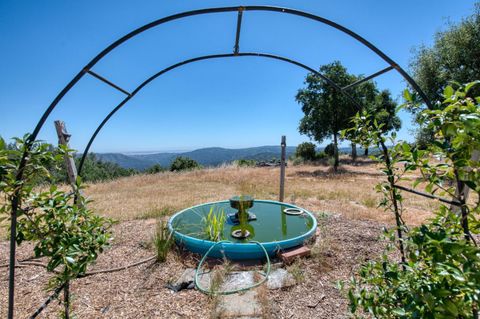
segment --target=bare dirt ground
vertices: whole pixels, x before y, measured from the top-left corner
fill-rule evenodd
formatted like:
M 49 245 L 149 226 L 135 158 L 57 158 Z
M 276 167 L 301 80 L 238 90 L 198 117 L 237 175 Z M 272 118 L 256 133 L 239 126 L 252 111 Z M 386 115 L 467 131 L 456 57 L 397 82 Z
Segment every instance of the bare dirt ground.
M 321 233 L 318 246 L 313 249 L 311 257 L 294 263 L 289 269 L 299 279 L 299 284 L 290 288 L 266 292 L 269 302 L 265 316 L 275 318 L 348 318 L 347 299 L 336 287 L 336 282 L 348 279 L 363 261 L 374 258 L 380 254 L 383 244 L 378 238 L 383 227 L 392 224 L 392 215 L 376 207 L 379 197 L 372 188 L 382 178 L 374 164 L 365 161 L 357 165 L 343 165 L 341 174 L 332 174 L 326 166 L 295 166 L 287 168 L 286 201 L 294 203 L 318 214 Z M 175 211 L 198 203 L 224 199 L 239 193 L 249 193 L 260 199 L 276 199 L 278 195 L 278 168 L 240 168 L 230 166 L 216 169 L 206 169 L 192 172 L 134 176 L 110 182 L 90 185 L 86 191 L 88 196 L 94 200 L 92 207 L 101 214 L 114 218 L 120 221 L 114 228 L 115 239 L 111 245 L 100 257 L 92 269 L 103 269 L 126 265 L 153 255 L 151 239 L 157 219 L 165 219 Z M 73 296 L 73 312 L 79 318 L 211 318 L 213 300 L 197 291 L 188 289 L 175 294 L 163 286 L 179 277 L 186 267 L 196 267 L 196 260 L 173 251 L 163 265 L 151 262 L 116 272 L 96 275 L 75 280 L 71 285 Z M 44 289 L 51 276 L 42 267 L 28 266 L 17 269 L 16 284 L 16 318 L 27 318 L 50 295 Z M 410 224 L 417 224 L 424 220 L 436 203 L 406 194 L 405 220 Z M 8 267 L 0 267 L 0 318 L 6 317 L 7 305 Z M 39 318 L 56 318 L 61 310 L 58 301 L 54 301 Z M 4 240 L 0 242 L 0 266 L 8 262 L 8 242 Z M 18 248 L 18 259 L 29 258 L 32 253 L 32 246 L 23 245 Z

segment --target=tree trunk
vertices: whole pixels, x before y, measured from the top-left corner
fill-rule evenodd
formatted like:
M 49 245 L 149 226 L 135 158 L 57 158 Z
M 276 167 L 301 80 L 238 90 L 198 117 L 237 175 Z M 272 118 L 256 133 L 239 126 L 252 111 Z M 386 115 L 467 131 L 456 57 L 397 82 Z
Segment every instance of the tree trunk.
M 337 133 L 334 133 L 334 172 L 338 172 L 337 171 L 339 164 L 338 144 L 337 137 Z
M 364 155 L 367 156 L 369 155 L 369 149 L 367 146 L 364 150 Z
M 352 142 L 351 146 L 352 150 L 351 155 L 353 162 L 355 162 L 357 158 L 357 151 L 356 144 Z

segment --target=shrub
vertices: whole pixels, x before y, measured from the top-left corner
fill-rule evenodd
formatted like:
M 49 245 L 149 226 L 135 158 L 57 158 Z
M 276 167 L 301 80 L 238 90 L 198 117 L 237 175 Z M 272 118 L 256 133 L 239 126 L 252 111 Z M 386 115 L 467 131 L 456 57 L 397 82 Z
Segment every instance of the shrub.
M 81 175 L 84 182 L 96 182 L 116 179 L 122 177 L 130 176 L 138 173 L 138 171 L 134 169 L 130 169 L 124 168 L 115 163 L 101 160 L 97 158 L 96 154 L 90 153 L 86 158 L 83 167 Z M 58 175 L 63 176 L 61 177 L 67 176 L 65 167 L 62 164 L 62 168 Z M 80 158 L 76 158 L 76 165 L 78 165 Z
M 324 151 L 320 151 L 322 152 L 318 152 L 316 155 L 316 158 L 319 160 L 323 160 L 328 158 L 328 156 Z
M 157 163 L 150 167 L 145 170 L 145 173 L 150 174 L 154 174 L 162 172 L 164 172 L 166 169 L 161 166 L 161 165 Z
M 68 282 L 85 274 L 88 266 L 95 262 L 96 258 L 110 242 L 112 235 L 110 229 L 113 221 L 95 214 L 87 208 L 88 202 L 82 195 L 79 177 L 73 191 L 65 192 L 52 185 L 49 189 L 39 187 L 40 183 L 51 178 L 49 168 L 58 169 L 59 165 L 63 160 L 63 156 L 72 156 L 67 148 L 62 146 L 54 150 L 47 144 L 29 140 L 29 135 L 25 135 L 23 139 L 16 139 L 16 148 L 8 148 L 0 137 L 0 194 L 5 198 L 0 205 L 0 221 L 10 220 L 12 210 L 17 209 L 16 241 L 18 245 L 26 241 L 32 242 L 34 257 L 39 258 L 45 258 L 47 271 L 56 273 L 54 277 L 49 280 L 49 288 L 54 289 L 60 287 Z M 28 159 L 23 170 L 23 178 L 17 182 L 20 164 L 24 153 L 28 153 Z
M 315 144 L 310 142 L 305 142 L 300 144 L 299 144 L 296 149 L 295 156 L 298 157 L 303 158 L 303 159 L 308 161 L 312 161 L 316 159 L 316 152 L 315 148 L 316 148 Z
M 171 172 L 175 171 L 190 170 L 198 168 L 200 168 L 200 165 L 194 160 L 187 157 L 185 157 L 179 156 L 175 158 L 171 164 L 170 169 Z
M 385 196 L 379 205 L 394 213 L 397 226 L 386 233 L 390 241 L 388 248 L 380 259 L 363 264 L 358 274 L 351 279 L 348 294 L 351 312 L 363 311 L 376 318 L 477 318 L 480 292 L 480 250 L 475 241 L 480 231 L 479 215 L 480 206 L 472 201 L 467 201 L 464 195 L 444 182 L 451 178 L 460 189 L 468 186 L 477 199 L 480 193 L 480 161 L 471 158 L 480 147 L 480 97 L 472 98 L 467 96 L 478 81 L 456 89 L 448 85 L 444 90 L 444 101 L 437 104 L 434 110 L 423 110 L 418 114 L 422 124 L 432 132 L 435 139 L 424 151 L 405 142 L 395 142 L 395 135 L 386 136 L 371 114 L 363 113 L 353 117 L 355 134 L 364 145 L 380 145 L 383 153 L 373 157 L 382 164 L 387 178 L 375 188 Z M 435 217 L 424 224 L 409 229 L 402 220 L 403 197 L 396 183 L 409 180 L 403 176 L 419 170 L 422 177 L 413 181 L 413 188 L 421 182 L 426 184 L 425 191 L 435 198 L 449 204 L 449 206 L 442 204 L 435 212 Z M 409 107 L 417 107 L 411 94 L 407 90 L 404 95 Z M 400 251 L 401 262 L 392 258 L 395 247 Z M 445 159 L 440 164 L 432 160 L 432 153 Z M 385 144 L 387 140 L 394 145 L 388 149 Z
M 289 160 L 291 160 L 293 165 L 296 166 L 301 165 L 305 163 L 304 159 L 302 157 L 298 157 L 294 156 Z
M 237 166 L 242 167 L 251 167 L 256 166 L 257 162 L 257 161 L 250 159 L 239 159 L 234 162 Z
M 335 147 L 333 143 L 328 144 L 324 149 L 324 152 L 327 156 L 332 157 L 334 156 L 335 151 Z

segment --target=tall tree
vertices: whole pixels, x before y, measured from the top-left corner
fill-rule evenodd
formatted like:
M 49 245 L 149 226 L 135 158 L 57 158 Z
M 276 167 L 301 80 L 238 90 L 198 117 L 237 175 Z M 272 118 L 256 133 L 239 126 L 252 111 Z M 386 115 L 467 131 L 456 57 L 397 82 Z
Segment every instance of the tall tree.
M 326 138 L 333 137 L 335 163 L 333 168 L 336 172 L 338 165 L 338 144 L 339 132 L 352 126 L 350 120 L 359 110 L 358 106 L 343 94 L 327 83 L 313 74 L 308 74 L 305 81 L 306 87 L 299 90 L 296 96 L 297 102 L 301 104 L 304 115 L 300 122 L 299 131 L 320 143 Z M 396 130 L 400 128 L 400 120 L 395 114 L 396 104 L 388 90 L 379 92 L 374 82 L 369 81 L 348 89 L 348 94 L 357 101 L 360 106 L 367 108 L 370 114 L 374 114 L 378 123 L 384 124 L 385 131 Z M 319 71 L 342 87 L 355 82 L 362 77 L 349 74 L 339 61 L 334 62 L 320 67 Z M 356 147 L 352 142 L 352 158 L 355 153 Z
M 443 89 L 447 86 L 449 81 L 455 81 L 461 83 L 467 83 L 480 79 L 480 1 L 475 4 L 474 13 L 457 24 L 450 24 L 446 30 L 435 33 L 434 45 L 431 47 L 422 46 L 417 49 L 415 55 L 410 64 L 411 69 L 415 80 L 426 94 L 430 100 L 435 101 L 442 100 L 442 95 Z M 480 92 L 480 88 L 477 87 L 469 93 L 473 96 L 478 96 Z
M 413 58 L 410 63 L 410 67 L 415 80 L 431 101 L 438 101 L 443 100 L 442 96 L 443 90 L 449 83 L 449 81 L 454 81 L 460 83 L 467 83 L 480 79 L 480 2 L 476 2 L 473 14 L 457 24 L 450 24 L 446 30 L 436 33 L 433 47 L 421 46 L 417 49 Z M 433 141 L 434 137 L 431 131 L 424 127 L 419 126 L 415 137 L 417 146 L 424 148 Z M 480 95 L 480 89 L 478 86 L 470 91 L 470 96 L 476 96 Z M 416 113 L 423 108 L 415 108 L 412 113 Z
M 480 79 L 480 2 L 476 2 L 473 14 L 467 17 L 457 24 L 450 24 L 447 29 L 436 33 L 434 39 L 434 45 L 431 47 L 421 46 L 417 49 L 413 58 L 410 63 L 411 71 L 415 80 L 431 101 L 438 101 L 443 100 L 442 94 L 445 87 L 452 81 L 462 84 L 471 82 Z M 419 147 L 423 147 L 433 141 L 433 133 L 426 128 L 420 126 L 417 131 L 416 138 L 416 142 Z M 469 93 L 471 97 L 480 95 L 480 87 L 476 86 Z M 422 108 L 417 108 L 412 111 L 416 114 Z
M 305 80 L 306 87 L 299 90 L 296 96 L 296 101 L 301 104 L 304 115 L 299 124 L 299 131 L 320 143 L 326 138 L 332 137 L 335 151 L 334 156 L 335 160 L 334 165 L 334 170 L 337 171 L 339 162 L 338 155 L 338 140 L 340 130 L 347 128 L 350 123 L 350 119 L 358 110 L 355 104 L 340 92 L 320 78 L 314 74 L 310 73 Z M 334 62 L 320 67 L 319 72 L 329 78 L 341 87 L 345 86 L 354 82 L 355 77 L 349 74 L 346 69 L 338 60 Z
M 401 126 L 401 120 L 396 114 L 397 103 L 393 99 L 389 90 L 382 90 L 375 95 L 374 103 L 366 106 L 370 114 L 374 114 L 375 119 L 379 124 L 383 124 L 383 128 L 384 133 L 393 130 L 397 131 Z

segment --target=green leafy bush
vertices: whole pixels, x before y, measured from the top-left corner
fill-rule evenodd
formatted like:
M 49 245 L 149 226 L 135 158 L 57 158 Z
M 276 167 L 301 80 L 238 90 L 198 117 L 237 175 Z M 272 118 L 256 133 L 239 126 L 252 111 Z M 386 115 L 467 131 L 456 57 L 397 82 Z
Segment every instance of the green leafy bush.
M 333 157 L 335 153 L 335 145 L 332 143 L 329 144 L 325 147 L 323 152 L 329 157 Z
M 328 156 L 324 151 L 320 151 L 322 152 L 318 152 L 316 155 L 316 158 L 319 160 L 323 160 L 328 158 Z
M 16 241 L 19 245 L 26 241 L 32 242 L 35 257 L 45 257 L 47 262 L 47 270 L 56 274 L 49 282 L 49 288 L 55 288 L 84 274 L 88 265 L 92 264 L 103 250 L 110 243 L 111 235 L 110 228 L 112 224 L 111 220 L 96 215 L 87 208 L 89 202 L 82 196 L 80 178 L 77 182 L 73 191 L 67 192 L 60 190 L 55 186 L 51 186 L 48 190 L 42 191 L 41 183 L 51 178 L 50 168 L 58 169 L 64 155 L 70 156 L 71 151 L 62 146 L 58 149 L 52 150 L 50 145 L 36 141 L 29 141 L 29 136 L 25 135 L 23 139 L 15 138 L 15 148 L 7 147 L 4 141 L 0 139 L 0 193 L 3 197 L 0 208 L 0 219 L 9 221 L 12 215 L 12 210 L 16 209 L 17 216 Z M 19 174 L 19 166 L 25 151 L 28 155 L 21 180 L 17 181 Z
M 136 170 L 131 168 L 127 169 L 122 167 L 115 163 L 111 162 L 103 161 L 97 158 L 95 154 L 91 153 L 86 157 L 83 167 L 81 175 L 84 182 L 97 182 L 106 181 L 129 176 L 134 175 L 140 173 Z M 66 170 L 63 164 L 60 172 L 56 174 L 63 177 L 66 176 Z M 77 158 L 75 159 L 77 167 L 78 167 L 80 159 Z
M 190 170 L 198 168 L 200 168 L 200 165 L 194 160 L 187 157 L 185 157 L 179 156 L 175 158 L 171 164 L 170 169 L 170 171 L 175 171 Z
M 145 170 L 145 173 L 150 174 L 154 174 L 166 171 L 165 167 L 164 169 L 160 164 L 154 164 L 154 165 L 150 167 Z
M 314 161 L 316 158 L 316 147 L 314 143 L 309 142 L 305 142 L 298 145 L 295 152 L 295 156 L 303 159 L 307 161 Z
M 378 185 L 377 189 L 385 196 L 380 204 L 396 213 L 397 227 L 387 232 L 390 244 L 380 260 L 371 261 L 361 266 L 360 272 L 350 281 L 348 293 L 352 313 L 357 313 L 360 309 L 376 318 L 477 318 L 480 293 L 480 250 L 477 246 L 473 234 L 480 234 L 480 224 L 479 220 L 480 206 L 478 202 L 467 202 L 462 192 L 458 192 L 446 181 L 454 181 L 453 185 L 461 189 L 468 186 L 477 199 L 480 194 L 480 164 L 475 152 L 480 149 L 480 98 L 467 97 L 470 90 L 478 81 L 455 89 L 449 86 L 444 89 L 442 103 L 437 103 L 435 109 L 421 111 L 418 117 L 423 125 L 433 132 L 434 141 L 421 150 L 404 142 L 398 143 L 388 150 L 385 146 L 381 126 L 376 123 L 369 114 L 358 114 L 353 121 L 356 135 L 364 145 L 380 144 L 384 152 L 374 158 L 384 164 L 387 181 Z M 407 182 L 406 173 L 419 170 L 423 178 L 413 181 L 413 187 L 424 181 L 426 193 L 450 204 L 441 205 L 432 220 L 420 226 L 408 229 L 401 218 L 403 197 L 397 187 L 400 181 Z M 404 92 L 408 107 L 416 107 L 410 92 Z M 402 258 L 400 263 L 392 257 L 394 246 L 399 248 Z M 432 161 L 432 154 L 445 159 L 441 162 Z
M 252 167 L 256 166 L 257 162 L 257 161 L 249 159 L 239 159 L 234 162 L 235 164 L 236 165 L 240 167 Z
M 139 173 L 137 170 L 129 168 L 129 169 L 124 168 L 115 163 L 100 160 L 94 153 L 89 153 L 85 159 L 82 170 L 81 175 L 83 182 L 97 182 L 110 180 L 122 177 L 130 176 Z M 67 172 L 64 161 L 60 161 L 52 162 L 52 161 L 43 163 L 44 167 L 48 172 L 47 174 L 37 176 L 36 182 L 40 183 L 49 184 L 68 183 Z M 21 151 L 22 146 L 22 139 L 13 139 L 14 142 L 5 145 L 3 149 L 11 151 Z M 61 154 L 61 151 L 52 145 L 47 143 L 41 143 L 44 150 L 50 152 L 53 158 Z M 80 157 L 73 155 L 76 166 L 79 167 Z

